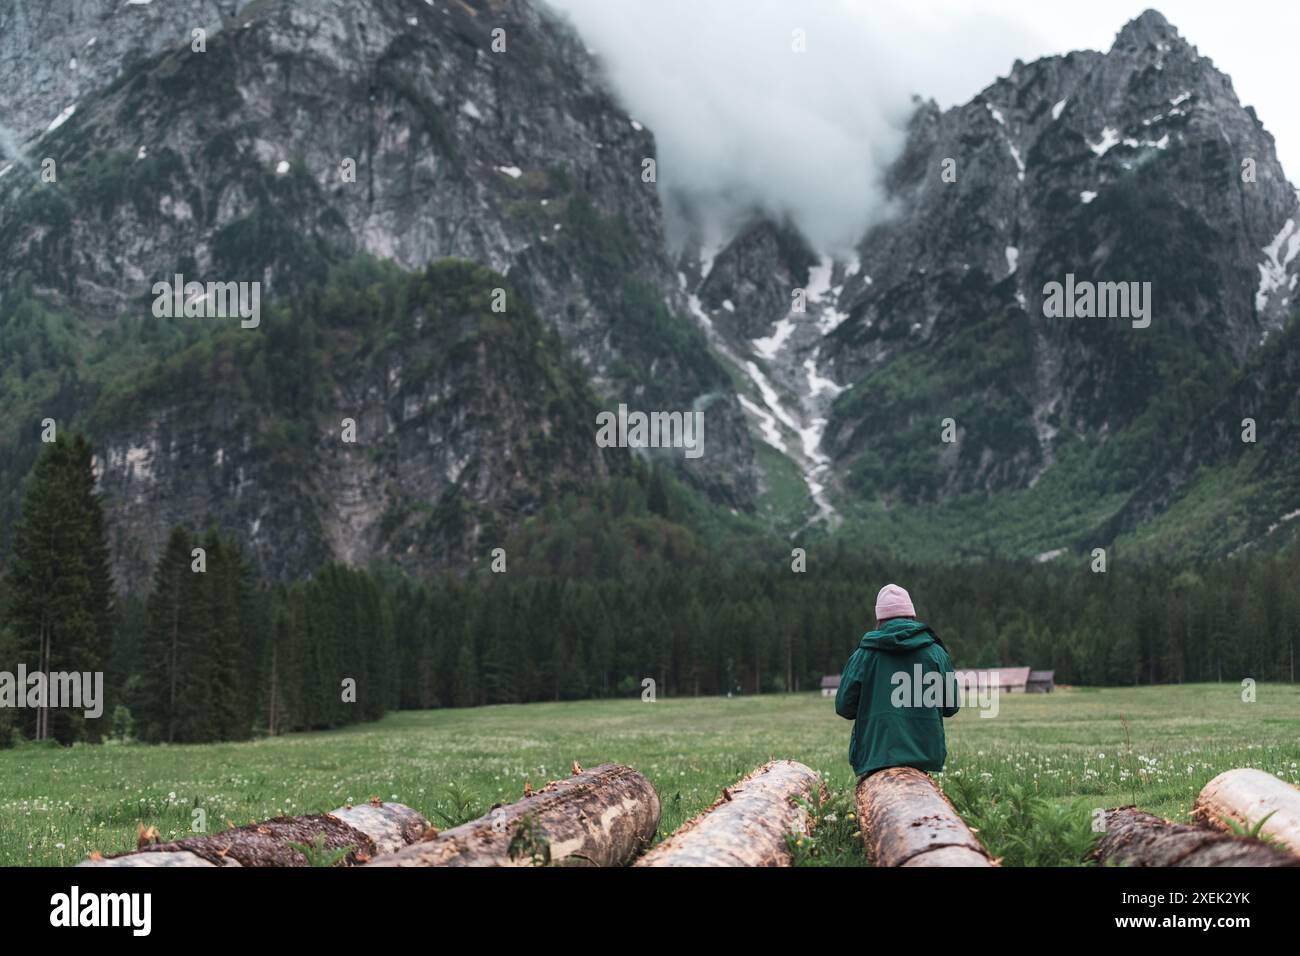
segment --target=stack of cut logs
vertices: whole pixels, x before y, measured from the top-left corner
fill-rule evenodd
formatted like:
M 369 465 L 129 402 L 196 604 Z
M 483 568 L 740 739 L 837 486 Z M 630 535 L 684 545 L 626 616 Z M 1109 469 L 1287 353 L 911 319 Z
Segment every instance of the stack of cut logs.
M 764 764 L 724 791 L 712 806 L 651 849 L 661 817 L 657 791 L 639 771 L 612 763 L 584 771 L 575 764 L 573 774 L 470 822 L 439 833 L 414 809 L 374 799 L 369 805 L 344 807 L 327 814 L 280 818 L 168 843 L 153 842 L 143 828 L 138 850 L 112 858 L 93 857 L 82 866 L 307 866 L 321 863 L 379 867 L 576 865 L 670 867 L 790 866 L 793 861 L 792 845 L 811 831 L 827 793 L 818 775 L 801 763 L 779 759 Z M 1300 866 L 1300 791 L 1260 770 L 1238 769 L 1216 776 L 1201 793 L 1194 812 L 1195 825 L 1177 825 L 1129 807 L 1106 811 L 1104 832 L 1093 854 L 1096 862 L 1144 866 Z M 861 780 L 856 791 L 858 818 L 870 862 L 879 867 L 998 866 L 928 774 L 909 768 L 889 768 Z
M 1235 866 L 1300 867 L 1300 790 L 1268 773 L 1256 769 L 1240 768 L 1219 774 L 1202 789 L 1192 810 L 1193 825 L 1177 824 L 1140 811 L 1131 806 L 1105 811 L 1103 833 L 1092 855 L 1101 864 L 1148 867 Z

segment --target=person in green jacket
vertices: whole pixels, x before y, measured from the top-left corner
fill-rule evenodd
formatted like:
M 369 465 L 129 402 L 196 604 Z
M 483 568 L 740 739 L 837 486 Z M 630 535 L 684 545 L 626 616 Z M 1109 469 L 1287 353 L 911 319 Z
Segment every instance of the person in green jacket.
M 906 766 L 925 771 L 941 771 L 947 755 L 943 718 L 954 716 L 958 710 L 955 675 L 946 647 L 930 627 L 918 621 L 908 591 L 891 583 L 880 590 L 876 603 L 877 629 L 866 633 L 844 668 L 836 700 L 836 714 L 854 722 L 849 751 L 851 766 L 860 778 L 887 767 Z

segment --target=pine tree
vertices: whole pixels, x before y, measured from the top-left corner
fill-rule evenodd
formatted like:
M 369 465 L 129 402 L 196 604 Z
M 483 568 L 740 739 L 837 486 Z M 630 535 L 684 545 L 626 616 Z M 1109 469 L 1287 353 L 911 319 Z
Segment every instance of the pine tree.
M 15 744 L 18 730 L 15 709 L 7 707 L 0 707 L 0 748 L 5 748 Z M 4 627 L 0 627 L 0 661 L 9 662 L 17 659 L 17 642 L 12 633 Z
M 472 648 L 466 643 L 461 646 L 457 656 L 453 681 L 452 702 L 455 707 L 475 706 L 478 702 L 477 666 Z
M 192 539 L 187 529 L 177 526 L 171 532 L 155 569 L 152 591 L 147 604 L 147 621 L 142 654 L 144 666 L 136 699 L 132 707 L 142 740 L 174 742 L 189 739 L 195 657 L 194 619 L 198 576 L 192 569 Z
M 207 718 L 211 723 L 214 740 L 245 740 L 251 731 L 251 715 L 248 710 L 244 678 L 251 644 L 250 615 L 249 570 L 236 543 L 224 539 L 213 529 L 203 539 L 209 567 L 201 584 L 207 615 L 204 635 L 209 668 L 205 677 L 210 683 L 209 696 L 211 709 Z
M 8 575 L 10 598 L 7 622 L 16 638 L 18 658 L 32 672 L 97 672 L 107 664 L 112 625 L 113 591 L 102 509 L 95 487 L 91 447 L 81 435 L 59 435 L 40 455 L 29 479 L 22 517 L 17 527 Z M 23 732 L 38 740 L 55 739 L 66 744 L 83 737 L 99 738 L 99 731 L 87 723 L 82 710 L 49 708 L 48 704 L 18 718 Z

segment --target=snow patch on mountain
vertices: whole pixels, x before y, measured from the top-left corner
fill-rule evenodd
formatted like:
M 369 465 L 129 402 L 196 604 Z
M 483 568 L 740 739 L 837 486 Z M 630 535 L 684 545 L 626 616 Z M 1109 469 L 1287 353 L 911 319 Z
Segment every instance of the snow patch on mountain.
M 782 319 L 778 322 L 772 335 L 768 337 L 752 340 L 753 347 L 766 359 L 771 359 L 776 357 L 785 342 L 795 330 L 795 324 L 787 317 Z
M 817 321 L 817 330 L 822 336 L 827 335 L 834 331 L 844 322 L 848 320 L 850 314 L 839 311 L 835 306 L 828 306 L 823 308 Z
M 1260 273 L 1260 282 L 1255 298 L 1256 309 L 1262 311 L 1267 307 L 1270 298 L 1275 292 L 1289 285 L 1287 269 L 1300 253 L 1300 231 L 1296 227 L 1296 220 L 1289 218 L 1276 236 L 1262 251 L 1267 259 L 1258 265 Z
M 762 440 L 783 454 L 788 454 L 788 449 L 783 440 L 774 415 L 766 409 L 758 405 L 742 394 L 738 394 L 739 401 L 744 409 L 759 420 L 759 429 Z
M 1024 181 L 1026 167 L 1019 149 L 1016 144 L 1012 141 L 1008 132 L 1009 128 L 1004 114 L 990 103 L 984 104 L 990 115 L 1001 128 L 1001 133 L 1005 141 L 1011 156 L 1017 167 L 1019 180 Z
M 1119 130 L 1109 127 L 1105 127 L 1102 132 L 1100 141 L 1097 143 L 1088 142 L 1089 147 L 1096 156 L 1100 157 L 1105 155 L 1110 149 L 1119 144 L 1120 140 Z
M 744 366 L 746 372 L 757 387 L 767 408 L 776 416 L 779 421 L 796 433 L 800 432 L 801 428 L 783 407 L 778 393 L 764 373 L 757 366 L 752 360 L 746 362 Z
M 692 294 L 688 296 L 688 307 L 692 315 L 699 323 L 706 333 L 710 333 L 714 331 L 712 320 L 704 309 L 698 295 Z
M 1008 142 L 1008 146 L 1013 159 L 1018 168 L 1018 179 L 1023 181 L 1025 177 L 1026 167 L 1019 150 L 1013 143 Z
M 60 112 L 48 126 L 45 133 L 53 132 L 62 126 L 75 113 L 76 107 L 76 103 L 68 106 Z
M 804 361 L 803 366 L 806 372 L 809 394 L 813 396 L 819 395 L 824 392 L 829 393 L 832 397 L 842 393 L 845 389 L 832 380 L 821 375 L 817 364 L 818 350 L 815 350 L 812 356 Z
M 684 287 L 687 309 L 706 334 L 713 351 L 739 371 L 750 386 L 737 393 L 755 438 L 783 454 L 799 470 L 814 509 L 809 521 L 835 523 L 839 518 L 827 495 L 830 458 L 822 449 L 831 403 L 843 390 L 820 360 L 823 338 L 849 317 L 839 306 L 846 285 L 870 281 L 861 274 L 861 261 L 855 256 L 844 262 L 823 254 L 807 265 L 801 286 L 790 287 L 786 313 L 756 324 L 753 309 L 779 307 L 780 299 L 753 298 L 744 284 L 719 288 L 709 296 L 701 292 L 717 261 L 729 271 L 736 267 L 728 245 L 700 250 L 697 269 L 686 263 L 677 279 Z M 800 277 L 784 274 L 778 281 L 783 284 Z M 766 334 L 744 333 L 757 326 L 765 328 Z

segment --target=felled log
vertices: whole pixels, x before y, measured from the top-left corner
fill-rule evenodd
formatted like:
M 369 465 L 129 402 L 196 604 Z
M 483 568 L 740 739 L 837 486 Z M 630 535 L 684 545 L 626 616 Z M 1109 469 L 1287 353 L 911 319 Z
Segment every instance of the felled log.
M 641 773 L 626 766 L 606 764 L 583 772 L 575 765 L 575 775 L 529 793 L 513 804 L 497 807 L 484 816 L 411 845 L 394 854 L 378 858 L 371 866 L 497 866 L 562 865 L 623 866 L 648 846 L 658 827 L 661 803 L 652 785 Z
M 1174 823 L 1129 806 L 1106 811 L 1104 815 L 1104 834 L 1089 856 L 1101 864 L 1137 867 L 1282 867 L 1300 865 L 1300 858 L 1279 851 L 1258 840 L 1238 836 L 1200 826 Z
M 1250 768 L 1240 768 L 1227 771 L 1213 778 L 1198 795 L 1193 811 L 1193 818 L 1202 824 L 1220 829 L 1226 829 L 1225 818 L 1249 830 L 1263 821 L 1258 834 L 1270 838 L 1293 853 L 1300 854 L 1300 790 L 1267 772 Z
M 339 865 L 357 865 L 410 844 L 428 829 L 428 822 L 418 812 L 400 804 L 375 802 L 365 805 L 344 807 L 327 814 L 278 818 L 234 828 L 221 833 L 162 843 L 148 843 L 142 827 L 141 847 L 136 851 L 112 857 L 93 857 L 78 865 L 98 867 L 269 867 L 299 867 L 309 865 L 309 859 L 291 845 L 295 843 L 314 847 L 320 837 L 324 852 L 329 853 L 348 850 Z
M 926 773 L 912 768 L 898 767 L 881 770 L 865 778 L 858 784 L 856 796 L 860 825 L 868 858 L 876 867 L 988 867 L 997 865 L 939 788 Z
M 724 791 L 710 808 L 686 823 L 637 862 L 637 866 L 672 867 L 743 867 L 790 866 L 792 857 L 786 838 L 788 834 L 807 835 L 811 821 L 805 803 L 820 803 L 827 797 L 824 785 L 810 768 L 794 761 L 778 760 L 764 764 Z

